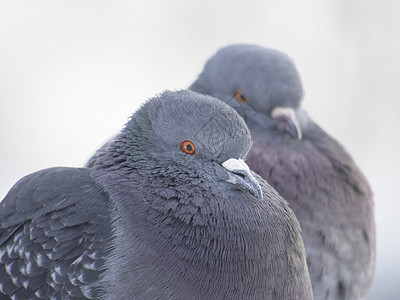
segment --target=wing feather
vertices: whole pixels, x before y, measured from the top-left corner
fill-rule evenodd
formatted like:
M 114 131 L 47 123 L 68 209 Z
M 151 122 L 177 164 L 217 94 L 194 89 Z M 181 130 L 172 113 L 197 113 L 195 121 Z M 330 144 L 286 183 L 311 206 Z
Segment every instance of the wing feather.
M 98 297 L 97 293 L 99 277 L 103 270 L 104 262 L 111 239 L 111 209 L 108 197 L 96 183 L 91 176 L 92 170 L 81 168 L 53 168 L 40 171 L 29 175 L 20 180 L 10 191 L 0 205 L 0 292 L 16 299 L 66 297 L 86 298 L 93 299 Z

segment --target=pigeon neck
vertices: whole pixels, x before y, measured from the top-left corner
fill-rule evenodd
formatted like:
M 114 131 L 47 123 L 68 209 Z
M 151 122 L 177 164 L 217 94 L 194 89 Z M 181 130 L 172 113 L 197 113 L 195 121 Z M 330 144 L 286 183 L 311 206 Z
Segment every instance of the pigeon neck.
M 120 179 L 118 185 L 109 185 L 119 180 L 116 178 L 110 179 L 108 174 L 100 179 L 108 194 L 112 195 L 111 199 L 118 199 L 115 203 L 115 244 L 121 245 L 118 249 L 114 249 L 106 264 L 110 270 L 108 278 L 104 278 L 106 288 L 115 293 L 128 298 L 138 290 L 143 289 L 143 281 L 139 278 L 145 278 L 149 286 L 158 291 L 170 291 L 172 294 L 153 295 L 149 292 L 149 298 L 171 298 L 175 291 L 180 295 L 185 295 L 187 299 L 200 297 L 207 298 L 223 298 L 230 294 L 230 299 L 265 298 L 275 284 L 273 278 L 267 282 L 264 275 L 269 272 L 278 273 L 282 272 L 280 263 L 282 254 L 280 248 L 290 252 L 273 233 L 268 222 L 274 222 L 274 216 L 268 216 L 268 206 L 264 203 L 252 203 L 240 193 L 224 194 L 226 193 L 210 194 L 210 187 L 193 186 L 184 190 L 171 184 L 167 188 L 161 189 L 162 185 L 156 177 L 140 176 L 133 187 L 130 178 Z M 128 267 L 139 264 L 143 264 L 139 267 L 141 274 L 136 273 Z M 266 213 L 254 214 L 254 205 Z M 282 232 L 290 233 L 286 227 Z M 146 265 L 154 266 L 146 269 Z M 208 294 L 211 290 L 215 295 Z

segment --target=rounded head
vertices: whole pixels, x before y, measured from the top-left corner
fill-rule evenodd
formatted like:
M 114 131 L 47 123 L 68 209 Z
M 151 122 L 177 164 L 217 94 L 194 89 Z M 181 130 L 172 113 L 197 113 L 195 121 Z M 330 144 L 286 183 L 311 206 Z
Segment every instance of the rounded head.
M 234 109 L 217 99 L 186 90 L 176 92 L 166 91 L 160 95 L 148 100 L 132 117 L 126 126 L 125 131 L 129 132 L 145 143 L 139 143 L 143 150 L 155 158 L 175 156 L 187 157 L 191 159 L 195 157 L 214 161 L 221 163 L 230 158 L 243 159 L 251 147 L 251 139 L 250 132 L 243 120 Z
M 225 47 L 221 49 L 207 61 L 202 72 L 197 79 L 190 87 L 191 90 L 213 96 L 235 107 L 240 102 L 247 102 L 251 108 L 258 112 L 269 115 L 274 107 L 291 107 L 295 109 L 299 106 L 303 96 L 303 90 L 300 76 L 292 60 L 285 54 L 276 50 L 261 47 L 256 45 L 239 44 Z
M 200 178 L 212 185 L 218 185 L 230 190 L 240 190 L 257 198 L 262 199 L 261 187 L 243 160 L 250 149 L 252 144 L 249 130 L 244 121 L 233 108 L 214 98 L 185 90 L 176 92 L 166 91 L 158 96 L 148 100 L 132 117 L 123 130 L 109 146 L 105 153 L 96 157 L 94 164 L 97 168 L 110 167 L 114 169 L 138 169 L 149 170 L 152 174 L 159 173 L 175 177 L 180 174 L 186 183 Z

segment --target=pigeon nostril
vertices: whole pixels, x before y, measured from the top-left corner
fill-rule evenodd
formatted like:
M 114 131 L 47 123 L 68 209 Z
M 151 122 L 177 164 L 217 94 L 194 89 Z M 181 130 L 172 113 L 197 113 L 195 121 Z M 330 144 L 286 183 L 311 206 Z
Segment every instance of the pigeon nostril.
M 244 173 L 236 171 L 231 172 L 243 178 L 245 178 L 246 177 Z

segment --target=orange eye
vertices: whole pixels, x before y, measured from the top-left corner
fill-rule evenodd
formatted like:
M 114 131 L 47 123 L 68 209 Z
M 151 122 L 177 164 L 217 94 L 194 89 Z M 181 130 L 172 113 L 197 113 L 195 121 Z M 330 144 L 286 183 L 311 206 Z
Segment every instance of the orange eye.
M 182 151 L 188 154 L 194 154 L 195 152 L 195 147 L 193 143 L 189 140 L 184 140 L 181 145 L 181 147 Z
M 236 90 L 235 94 L 235 98 L 240 102 L 243 103 L 247 103 L 249 102 L 246 97 L 245 97 L 241 91 L 242 90 Z

